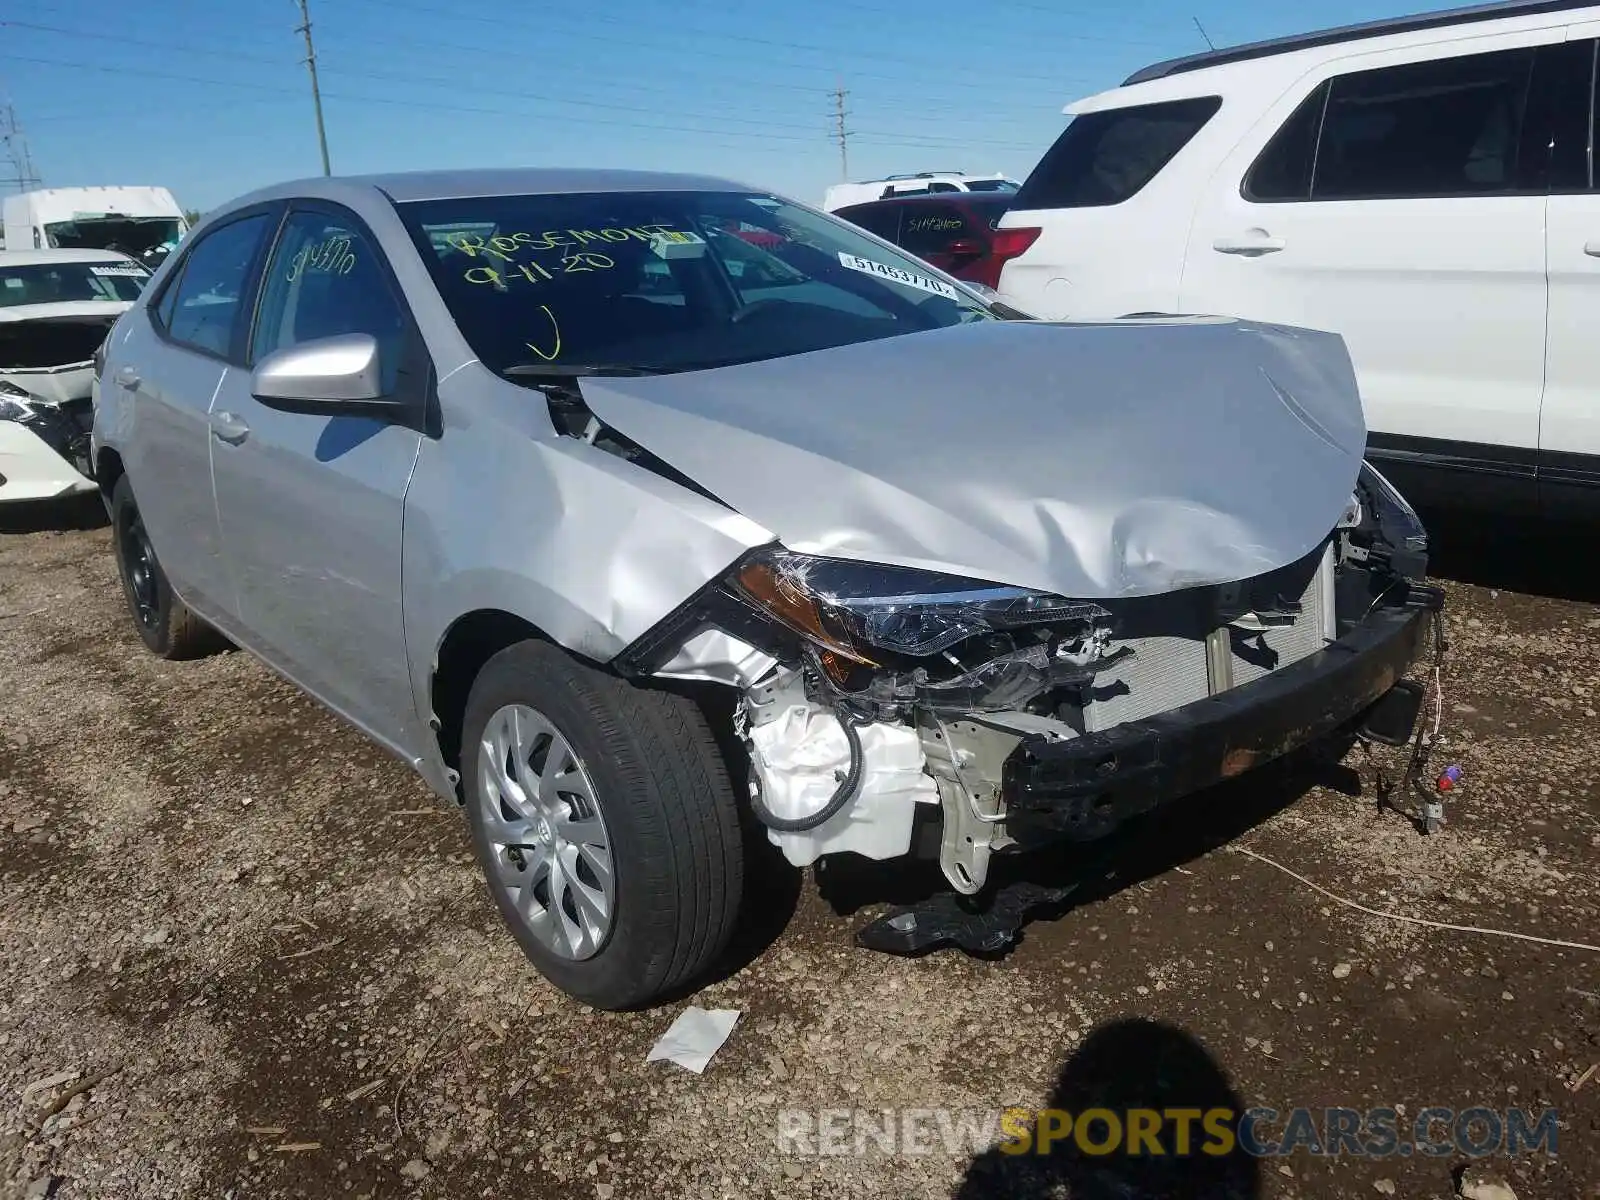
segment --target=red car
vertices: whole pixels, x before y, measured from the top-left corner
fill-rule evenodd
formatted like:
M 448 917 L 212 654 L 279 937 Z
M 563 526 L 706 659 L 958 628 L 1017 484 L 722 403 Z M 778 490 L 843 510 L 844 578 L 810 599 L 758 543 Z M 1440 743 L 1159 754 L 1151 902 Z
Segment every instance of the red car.
M 996 288 L 1003 262 L 1026 247 L 1010 248 L 1011 235 L 1021 232 L 994 228 L 1014 197 L 1007 195 L 976 193 L 943 193 L 904 196 L 843 207 L 831 214 L 868 230 L 956 278 Z

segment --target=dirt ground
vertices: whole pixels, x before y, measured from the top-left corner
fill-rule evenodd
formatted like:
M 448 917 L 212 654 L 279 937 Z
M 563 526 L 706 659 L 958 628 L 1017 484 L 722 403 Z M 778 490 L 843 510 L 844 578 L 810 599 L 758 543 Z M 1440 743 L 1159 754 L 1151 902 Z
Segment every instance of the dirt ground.
M 38 513 L 8 517 L 0 548 L 0 1194 L 64 1197 L 882 1197 L 1075 1196 L 1450 1197 L 1465 1157 L 1232 1159 L 1170 1174 L 1113 1159 L 1023 1160 L 937 1146 L 928 1154 L 813 1156 L 779 1151 L 780 1109 L 992 1109 L 1007 1105 L 1199 1104 L 1559 1109 L 1559 1153 L 1491 1161 L 1521 1199 L 1600 1198 L 1600 1073 L 1571 1089 L 1600 1058 L 1600 954 L 1365 916 L 1239 850 L 1243 847 L 1370 908 L 1569 941 L 1600 941 L 1600 583 L 1579 542 L 1467 526 L 1445 542 L 1450 646 L 1440 758 L 1465 770 L 1444 832 L 1428 838 L 1379 804 L 1360 748 L 1338 763 L 1311 758 L 1202 796 L 1094 852 L 1036 869 L 1080 880 L 1073 902 L 992 961 L 945 953 L 908 961 L 855 948 L 853 932 L 881 907 L 925 887 L 922 874 L 860 864 L 795 875 L 763 860 L 738 944 L 723 972 L 689 1000 L 744 1014 L 703 1077 L 644 1058 L 683 1003 L 625 1016 L 588 1011 L 542 983 L 501 930 L 470 857 L 465 826 L 404 769 L 241 652 L 173 665 L 145 654 L 124 612 L 104 529 Z

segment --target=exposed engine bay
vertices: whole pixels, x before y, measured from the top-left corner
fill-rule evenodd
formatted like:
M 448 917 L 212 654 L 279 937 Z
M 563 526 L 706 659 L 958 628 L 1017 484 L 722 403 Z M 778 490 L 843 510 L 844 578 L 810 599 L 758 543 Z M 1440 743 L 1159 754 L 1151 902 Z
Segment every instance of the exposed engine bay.
M 757 551 L 657 632 L 656 646 L 636 646 L 631 668 L 661 676 L 720 680 L 743 689 L 736 727 L 751 755 L 750 802 L 772 841 L 795 866 L 844 850 L 883 860 L 935 845 L 943 873 L 953 888 L 968 895 L 984 888 L 992 855 L 1062 837 L 1089 839 L 1109 832 L 1126 813 L 1091 795 L 1081 807 L 1024 795 L 1019 782 L 1036 769 L 1031 746 L 1068 743 L 1222 695 L 1334 645 L 1380 609 L 1403 605 L 1426 569 L 1426 538 L 1412 511 L 1380 475 L 1366 467 L 1347 508 L 1325 541 L 1295 563 L 1238 584 L 1195 587 L 1157 596 L 1079 601 L 886 567 L 796 555 L 780 549 Z M 778 614 L 792 636 L 774 638 L 768 614 Z

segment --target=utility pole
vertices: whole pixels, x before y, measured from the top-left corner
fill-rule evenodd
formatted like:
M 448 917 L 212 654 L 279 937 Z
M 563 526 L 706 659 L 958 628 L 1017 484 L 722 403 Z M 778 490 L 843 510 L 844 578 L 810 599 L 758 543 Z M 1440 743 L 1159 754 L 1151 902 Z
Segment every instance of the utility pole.
M 326 177 L 331 174 L 330 164 L 317 71 L 316 60 L 307 0 L 298 0 L 303 24 L 296 29 L 304 35 L 307 56 L 305 62 L 308 68 L 315 111 L 317 129 L 323 173 Z
M 8 102 L 0 106 L 0 145 L 4 150 L 9 169 L 7 175 L 0 182 L 21 191 L 25 191 L 42 186 L 42 181 L 33 165 L 26 140 L 12 104 Z
M 835 130 L 834 137 L 839 148 L 841 165 L 841 181 L 847 182 L 849 178 L 847 140 L 850 132 L 846 127 L 845 122 L 847 114 L 845 107 L 845 98 L 850 93 L 842 87 L 842 77 L 836 81 L 836 87 L 833 92 L 835 108 Z

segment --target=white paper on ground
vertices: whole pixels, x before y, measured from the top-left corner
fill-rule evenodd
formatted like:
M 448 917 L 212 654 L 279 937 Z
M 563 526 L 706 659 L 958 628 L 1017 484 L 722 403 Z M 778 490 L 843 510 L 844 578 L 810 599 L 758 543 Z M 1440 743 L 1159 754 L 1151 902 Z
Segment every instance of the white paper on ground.
M 696 1073 L 703 1073 L 711 1058 L 727 1039 L 741 1014 L 740 1010 L 706 1010 L 696 1006 L 690 1006 L 681 1013 L 648 1053 L 647 1062 L 662 1060 L 670 1061 Z

